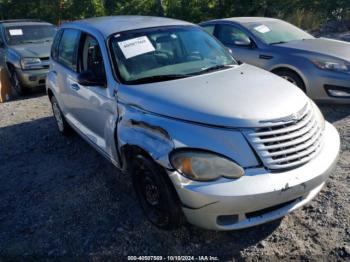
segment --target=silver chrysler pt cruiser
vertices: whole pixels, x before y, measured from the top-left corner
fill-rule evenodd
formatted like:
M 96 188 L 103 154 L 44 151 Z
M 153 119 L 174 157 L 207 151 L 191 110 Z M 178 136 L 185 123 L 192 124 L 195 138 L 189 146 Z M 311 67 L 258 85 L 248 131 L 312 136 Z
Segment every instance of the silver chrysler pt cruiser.
M 237 63 L 226 49 L 214 38 L 197 26 L 186 22 L 165 18 L 133 16 L 93 18 L 64 24 L 58 31 L 52 47 L 50 72 L 47 81 L 47 90 L 59 131 L 67 135 L 72 128 L 126 175 L 131 175 L 140 204 L 149 220 L 157 226 L 167 229 L 181 225 L 185 218 L 191 223 L 207 229 L 220 230 L 232 230 L 254 226 L 280 218 L 313 199 L 324 185 L 337 160 L 340 142 L 336 129 L 324 119 L 318 107 L 299 89 L 287 81 L 273 74 L 250 65 Z

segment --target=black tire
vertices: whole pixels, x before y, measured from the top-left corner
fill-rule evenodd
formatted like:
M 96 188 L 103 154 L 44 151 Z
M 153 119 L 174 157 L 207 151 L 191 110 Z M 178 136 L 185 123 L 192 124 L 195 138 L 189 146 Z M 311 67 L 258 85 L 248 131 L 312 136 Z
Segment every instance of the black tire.
M 59 106 L 57 99 L 53 96 L 50 99 L 52 107 L 53 114 L 57 124 L 59 132 L 66 136 L 70 135 L 72 130 L 68 123 L 64 117 L 62 112 Z
M 288 70 L 278 70 L 274 72 L 274 73 L 288 81 L 297 86 L 305 93 L 306 93 L 306 90 L 305 85 L 301 77 L 296 73 L 292 71 Z
M 20 81 L 19 77 L 17 73 L 14 69 L 11 69 L 10 72 L 10 77 L 11 85 L 13 89 L 18 96 L 22 96 L 26 94 L 27 92 L 27 91 L 23 86 Z
M 183 222 L 183 216 L 180 203 L 172 184 L 165 171 L 161 167 L 148 157 L 139 154 L 133 157 L 129 171 L 132 176 L 133 185 L 137 195 L 140 204 L 143 210 L 145 215 L 151 223 L 162 229 L 168 230 L 177 228 L 181 226 Z

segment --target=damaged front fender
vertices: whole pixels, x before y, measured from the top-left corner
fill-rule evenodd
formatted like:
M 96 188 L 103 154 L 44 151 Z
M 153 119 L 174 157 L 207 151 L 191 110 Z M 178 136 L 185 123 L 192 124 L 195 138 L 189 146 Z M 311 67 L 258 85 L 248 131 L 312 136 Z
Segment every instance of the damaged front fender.
M 119 118 L 117 127 L 118 143 L 120 153 L 123 147 L 128 146 L 135 146 L 147 152 L 154 160 L 167 169 L 172 169 L 169 159 L 169 155 L 174 149 L 181 148 L 192 148 L 209 150 L 227 156 L 243 167 L 251 167 L 258 166 L 259 163 L 247 142 L 239 130 L 211 127 L 206 125 L 191 123 L 146 112 L 135 106 L 119 103 Z

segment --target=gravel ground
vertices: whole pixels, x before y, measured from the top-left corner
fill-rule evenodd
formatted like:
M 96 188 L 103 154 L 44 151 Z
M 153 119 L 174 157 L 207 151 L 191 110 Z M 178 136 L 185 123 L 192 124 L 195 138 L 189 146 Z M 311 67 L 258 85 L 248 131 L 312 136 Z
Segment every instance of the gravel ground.
M 108 258 L 126 259 L 128 255 L 207 255 L 216 256 L 224 260 L 252 260 L 289 259 L 318 261 L 322 258 L 329 260 L 350 260 L 350 201 L 350 106 L 321 106 L 326 118 L 336 126 L 342 136 L 342 149 L 339 165 L 320 194 L 307 206 L 276 222 L 253 228 L 234 232 L 216 232 L 203 230 L 190 225 L 185 225 L 179 230 L 167 232 L 159 230 L 146 221 L 138 205 L 128 177 L 121 174 L 106 160 L 97 153 L 77 135 L 66 138 L 57 133 L 47 96 L 39 94 L 0 105 L 0 257 L 27 256 L 41 258 L 52 256 L 87 256 L 91 259 Z

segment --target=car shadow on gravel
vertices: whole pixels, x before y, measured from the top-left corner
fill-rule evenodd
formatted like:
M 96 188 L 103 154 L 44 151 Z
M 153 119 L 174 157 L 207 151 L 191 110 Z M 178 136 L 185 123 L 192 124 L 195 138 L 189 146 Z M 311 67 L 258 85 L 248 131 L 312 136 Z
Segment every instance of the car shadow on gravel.
M 332 123 L 341 120 L 350 116 L 350 105 L 341 105 L 333 104 L 335 105 L 327 104 L 320 104 L 319 106 L 326 120 Z
M 107 256 L 124 258 L 129 255 L 210 255 L 222 258 L 241 258 L 240 251 L 259 242 L 272 234 L 279 225 L 280 221 L 249 229 L 231 232 L 219 232 L 203 230 L 187 224 L 175 231 L 162 231 L 147 222 L 141 211 L 134 194 L 129 176 L 121 174 L 117 169 L 100 155 L 76 134 L 68 138 L 64 137 L 58 133 L 53 117 L 47 117 L 36 120 L 0 128 L 0 238 L 0 255 L 14 256 L 21 255 L 52 256 Z
M 46 94 L 45 87 L 38 87 L 34 88 L 30 89 L 32 90 L 27 90 L 25 94 L 21 96 L 12 96 L 11 100 L 10 101 L 26 100 L 38 97 L 45 96 Z

